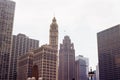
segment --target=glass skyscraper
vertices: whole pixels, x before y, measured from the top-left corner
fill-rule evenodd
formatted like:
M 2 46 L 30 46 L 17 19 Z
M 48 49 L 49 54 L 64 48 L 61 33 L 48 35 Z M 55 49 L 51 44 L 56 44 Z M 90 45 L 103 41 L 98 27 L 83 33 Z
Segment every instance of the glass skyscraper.
M 120 80 L 120 25 L 117 25 L 115 26 L 100 32 L 97 34 L 98 40 L 98 50 L 99 66 L 99 74 L 100 80 Z

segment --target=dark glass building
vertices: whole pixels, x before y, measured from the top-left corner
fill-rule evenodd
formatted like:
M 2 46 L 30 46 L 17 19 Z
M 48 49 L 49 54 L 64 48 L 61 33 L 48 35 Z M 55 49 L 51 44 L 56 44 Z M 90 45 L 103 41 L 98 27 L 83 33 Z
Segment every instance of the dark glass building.
M 75 55 L 74 44 L 70 42 L 72 41 L 70 40 L 69 36 L 65 36 L 63 40 L 63 44 L 60 44 L 59 57 L 59 80 L 71 80 L 75 79 Z
M 117 25 L 113 27 L 100 32 L 97 34 L 98 42 L 98 50 L 99 66 L 99 74 L 100 80 L 120 80 L 120 25 Z
M 0 0 L 0 80 L 8 80 L 9 74 L 10 59 L 11 55 L 12 38 L 13 23 L 14 17 L 15 6 L 15 2 L 8 0 Z

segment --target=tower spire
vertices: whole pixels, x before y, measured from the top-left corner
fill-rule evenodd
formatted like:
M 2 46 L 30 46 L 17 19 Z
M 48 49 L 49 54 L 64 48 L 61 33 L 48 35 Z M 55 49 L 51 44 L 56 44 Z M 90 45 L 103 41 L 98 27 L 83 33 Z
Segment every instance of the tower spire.
M 49 42 L 49 46 L 50 44 L 53 48 L 58 49 L 58 26 L 56 22 L 56 18 L 54 17 L 53 16 L 52 22 L 50 26 L 50 31 Z
M 55 22 L 56 22 L 56 20 L 55 16 L 54 16 L 52 21 Z

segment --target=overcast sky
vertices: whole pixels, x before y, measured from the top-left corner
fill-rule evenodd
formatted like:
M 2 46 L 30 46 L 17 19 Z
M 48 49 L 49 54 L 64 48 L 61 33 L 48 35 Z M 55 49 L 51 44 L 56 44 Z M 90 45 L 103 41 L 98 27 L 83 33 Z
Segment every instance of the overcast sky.
M 97 43 L 97 32 L 101 31 L 108 28 L 118 24 L 120 23 L 120 0 L 13 0 L 16 2 L 16 6 L 14 23 L 13 34 L 23 33 L 30 37 L 31 38 L 37 39 L 40 41 L 40 45 L 45 44 L 49 42 L 49 31 L 50 25 L 54 16 L 56 17 L 58 25 L 59 25 L 59 43 L 62 43 L 62 41 L 65 35 L 71 36 L 70 37 L 72 42 L 74 43 L 76 56 L 78 55 L 82 55 L 89 58 L 90 67 L 91 65 L 94 69 L 98 62 Z

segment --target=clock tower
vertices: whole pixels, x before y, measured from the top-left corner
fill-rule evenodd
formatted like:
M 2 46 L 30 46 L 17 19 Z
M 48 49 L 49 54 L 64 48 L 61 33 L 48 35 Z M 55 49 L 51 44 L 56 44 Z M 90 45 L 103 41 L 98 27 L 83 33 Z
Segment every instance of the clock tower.
M 58 24 L 56 22 L 56 18 L 54 17 L 50 26 L 50 32 L 49 41 L 49 45 L 53 47 L 53 48 L 58 50 Z

